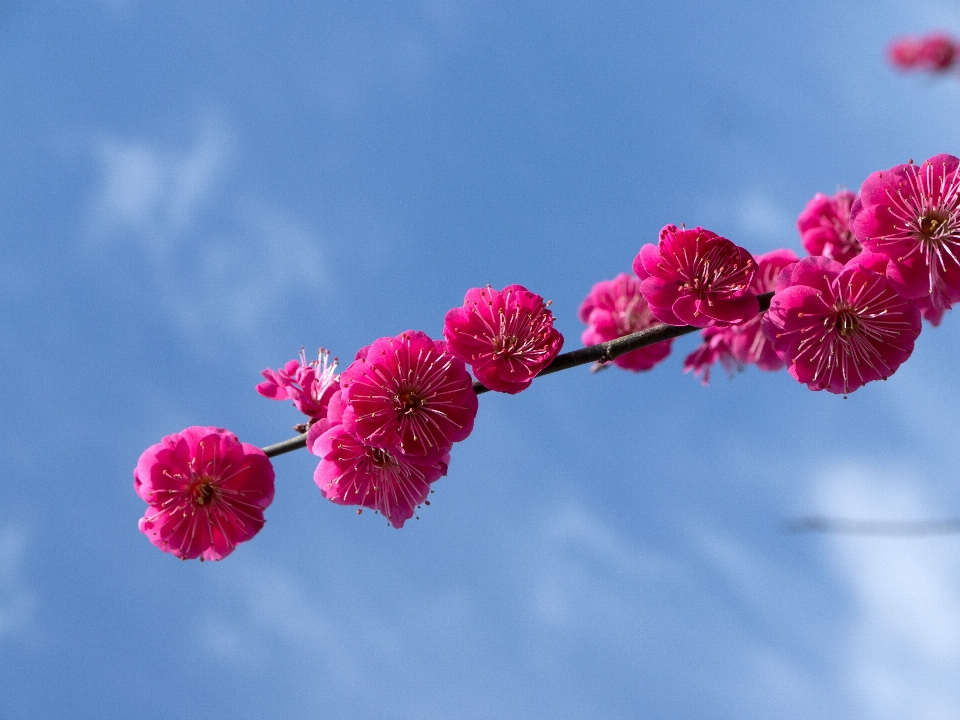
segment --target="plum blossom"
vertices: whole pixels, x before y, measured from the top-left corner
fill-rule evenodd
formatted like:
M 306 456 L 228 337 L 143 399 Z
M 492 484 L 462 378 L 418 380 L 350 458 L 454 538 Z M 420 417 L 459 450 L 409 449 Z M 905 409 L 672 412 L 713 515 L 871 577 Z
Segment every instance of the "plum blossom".
M 920 67 L 933 71 L 945 71 L 953 65 L 957 50 L 953 41 L 947 34 L 938 32 L 929 35 L 921 40 L 918 63 Z
M 395 337 L 382 338 L 358 352 L 356 360 L 341 374 L 344 428 L 368 445 L 413 457 L 431 456 L 448 451 L 452 443 L 465 439 L 472 430 L 479 403 L 463 361 L 448 353 L 445 342 L 432 340 L 423 332 L 406 331 Z
M 264 525 L 263 511 L 272 503 L 274 495 L 274 471 L 265 453 L 255 446 L 239 442 L 234 434 L 222 428 L 194 426 L 168 436 L 142 453 L 134 472 L 136 493 L 149 505 L 138 527 L 155 546 L 182 559 L 220 560 L 230 554 L 238 544 L 252 538 Z
M 863 183 L 860 200 L 852 207 L 851 226 L 865 249 L 888 256 L 890 260 L 886 268 L 887 279 L 899 294 L 928 306 L 935 317 L 960 299 L 960 159 L 942 153 L 919 165 L 903 164 L 886 171 L 874 173 Z
M 862 247 L 849 227 L 850 210 L 857 197 L 856 193 L 846 190 L 841 190 L 831 197 L 818 192 L 798 217 L 797 224 L 803 245 L 810 255 L 822 255 L 833 259 L 842 264 L 862 252 Z
M 451 354 L 471 365 L 476 378 L 486 387 L 492 390 L 514 394 L 528 388 L 534 377 L 552 362 L 563 346 L 563 336 L 553 327 L 554 317 L 542 297 L 519 285 L 511 285 L 498 292 L 489 286 L 485 288 L 473 288 L 466 293 L 463 307 L 451 309 L 446 315 L 444 325 L 444 336 Z
M 298 359 L 289 360 L 281 370 L 265 369 L 261 373 L 266 380 L 255 387 L 258 393 L 270 399 L 280 400 L 291 399 L 298 410 L 314 420 L 325 417 L 329 400 L 338 387 L 339 376 L 335 374 L 338 360 L 330 361 L 330 350 L 319 349 L 317 360 L 307 362 L 304 349 L 302 347 Z
M 911 354 L 921 328 L 920 312 L 911 302 L 897 293 L 886 280 L 883 271 L 888 259 L 870 252 L 857 257 L 844 266 L 826 257 L 810 257 L 788 266 L 780 273 L 771 306 L 761 322 L 763 332 L 787 367 L 792 376 L 812 389 L 847 395 L 868 382 L 889 377 Z
M 729 375 L 749 364 L 757 365 L 762 371 L 779 371 L 785 365 L 761 331 L 762 315 L 758 313 L 745 323 L 736 326 L 707 328 L 702 331 L 703 343 L 684 360 L 684 372 L 693 372 L 706 385 L 709 381 L 711 365 L 719 361 Z M 750 290 L 758 295 L 774 291 L 777 278 L 782 269 L 798 260 L 797 254 L 787 249 L 781 249 L 756 257 L 757 270 Z
M 887 50 L 888 58 L 895 67 L 902 70 L 912 70 L 919 64 L 921 52 L 922 44 L 919 39 L 907 37 L 896 39 L 890 43 Z
M 894 40 L 888 47 L 888 58 L 895 67 L 902 70 L 910 70 L 919 69 L 936 72 L 942 72 L 952 68 L 957 56 L 957 46 L 949 35 L 942 32 L 934 32 L 924 37 L 918 38 L 905 37 Z
M 406 520 L 414 515 L 418 506 L 426 502 L 430 491 L 430 485 L 446 473 L 449 462 L 449 452 L 423 457 L 412 457 L 366 444 L 355 435 L 347 431 L 342 424 L 337 424 L 307 443 L 311 453 L 322 457 L 313 478 L 326 499 L 341 505 L 357 505 L 378 511 L 396 528 L 401 528 Z
M 661 324 L 651 311 L 641 292 L 641 282 L 637 277 L 621 273 L 615 279 L 597 282 L 579 308 L 579 319 L 588 325 L 581 337 L 583 343 L 587 346 L 609 341 Z M 650 370 L 669 355 L 673 340 L 671 339 L 620 355 L 612 361 L 619 367 L 637 372 Z
M 634 273 L 642 280 L 641 291 L 655 317 L 668 324 L 701 327 L 732 325 L 747 321 L 759 312 L 758 300 L 749 289 L 756 271 L 756 263 L 748 251 L 708 230 L 698 227 L 692 230 L 667 224 L 661 231 L 658 245 L 648 244 L 642 247 L 633 264 Z

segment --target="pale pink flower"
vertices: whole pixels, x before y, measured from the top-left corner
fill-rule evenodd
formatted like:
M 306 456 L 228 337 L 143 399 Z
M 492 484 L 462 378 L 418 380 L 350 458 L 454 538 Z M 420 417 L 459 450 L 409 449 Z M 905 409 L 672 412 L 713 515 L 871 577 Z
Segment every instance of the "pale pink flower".
M 851 205 L 856 201 L 856 194 L 847 190 L 840 190 L 832 198 L 818 192 L 798 217 L 797 224 L 803 245 L 810 255 L 823 255 L 843 264 L 862 251 L 862 247 L 849 227 Z
M 502 291 L 493 290 L 489 285 L 485 288 L 473 288 L 466 293 L 463 307 L 451 309 L 445 316 L 444 336 L 448 344 L 448 351 L 471 366 L 477 379 L 490 390 L 515 394 L 527 388 L 535 376 L 554 360 L 563 345 L 563 336 L 553 327 L 554 317 L 542 297 L 519 285 L 506 286 Z
M 851 225 L 857 237 L 866 249 L 890 257 L 885 273 L 894 289 L 907 298 L 922 301 L 928 297 L 932 313 L 941 313 L 960 299 L 960 159 L 941 153 L 918 166 L 911 163 L 899 165 L 887 171 L 874 173 L 863 183 L 860 200 L 852 208 Z
M 887 53 L 890 61 L 897 68 L 903 70 L 910 70 L 915 68 L 919 63 L 921 54 L 922 42 L 915 38 L 906 37 L 896 39 L 889 44 Z
M 749 252 L 712 232 L 698 227 L 692 230 L 669 225 L 661 229 L 659 245 L 644 245 L 634 260 L 633 271 L 642 280 L 641 291 L 655 317 L 668 324 L 701 327 L 730 325 L 745 322 L 760 312 L 758 302 L 750 289 L 757 266 Z
M 640 290 L 641 282 L 637 277 L 621 273 L 615 279 L 597 282 L 579 308 L 579 319 L 588 325 L 581 337 L 584 344 L 589 346 L 616 339 L 661 324 L 651 311 Z M 649 370 L 669 355 L 673 340 L 671 339 L 620 355 L 612 361 L 619 367 L 637 372 Z
M 809 257 L 786 267 L 778 277 L 776 294 L 763 320 L 763 332 L 786 365 L 792 376 L 812 389 L 847 395 L 868 382 L 889 377 L 910 355 L 921 328 L 920 313 L 912 303 L 895 292 L 880 271 L 887 260 L 875 254 L 856 257 L 845 266 L 824 257 Z
M 230 554 L 239 543 L 251 539 L 264 525 L 263 511 L 272 503 L 274 495 L 274 472 L 268 457 L 257 447 L 239 442 L 235 435 L 225 429 L 194 426 L 166 437 L 142 453 L 134 473 L 136 492 L 149 506 L 138 527 L 155 546 L 182 559 L 220 560 Z
M 325 417 L 329 399 L 337 389 L 339 376 L 335 374 L 338 361 L 336 357 L 330 362 L 330 351 L 320 348 L 317 360 L 307 362 L 303 347 L 298 359 L 291 360 L 280 370 L 266 369 L 261 372 L 266 381 L 256 385 L 257 392 L 267 398 L 278 400 L 291 399 L 298 410 L 314 420 Z
M 446 474 L 449 461 L 449 452 L 422 457 L 412 457 L 366 444 L 342 425 L 336 425 L 307 442 L 311 452 L 322 458 L 313 477 L 325 499 L 341 505 L 357 505 L 378 511 L 396 528 L 401 528 L 406 520 L 413 516 L 418 506 L 427 501 L 431 484 Z
M 465 439 L 472 430 L 478 406 L 472 380 L 463 362 L 447 352 L 446 343 L 432 340 L 422 332 L 407 331 L 394 338 L 381 338 L 360 352 L 355 360 L 341 375 L 341 386 L 344 408 L 342 420 L 347 431 L 353 433 L 366 444 L 413 457 L 423 457 L 448 451 L 452 443 Z
M 753 364 L 765 371 L 778 371 L 784 366 L 783 362 L 761 331 L 762 315 L 759 313 L 745 323 L 736 326 L 707 328 L 702 331 L 703 343 L 684 360 L 684 372 L 692 371 L 706 385 L 709 381 L 711 366 L 719 360 L 729 375 L 746 365 Z M 798 260 L 797 256 L 792 250 L 780 249 L 756 257 L 757 270 L 750 290 L 757 295 L 775 291 L 777 279 L 782 269 Z

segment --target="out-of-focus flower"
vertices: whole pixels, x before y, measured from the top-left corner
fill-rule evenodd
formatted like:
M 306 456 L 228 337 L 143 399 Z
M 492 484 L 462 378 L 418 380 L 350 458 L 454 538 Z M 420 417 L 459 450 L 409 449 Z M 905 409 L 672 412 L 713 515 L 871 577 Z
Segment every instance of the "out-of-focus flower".
M 655 317 L 668 324 L 701 327 L 731 325 L 746 322 L 759 312 L 758 300 L 749 289 L 756 270 L 756 264 L 749 252 L 712 232 L 698 227 L 690 230 L 668 225 L 662 229 L 658 245 L 648 244 L 642 247 L 633 264 L 634 273 L 642 280 L 641 291 Z
M 238 544 L 252 538 L 264 525 L 263 511 L 272 503 L 274 495 L 274 472 L 268 457 L 257 447 L 239 442 L 235 435 L 225 429 L 194 426 L 166 437 L 142 453 L 134 473 L 136 492 L 149 506 L 138 527 L 155 546 L 182 559 L 220 560 L 230 554 Z
M 502 291 L 493 290 L 489 285 L 485 288 L 473 288 L 466 293 L 463 307 L 451 309 L 445 316 L 444 333 L 450 353 L 472 366 L 476 378 L 486 387 L 492 390 L 514 394 L 528 388 L 534 377 L 556 357 L 563 345 L 563 337 L 553 326 L 554 317 L 542 297 L 519 285 L 506 286 Z
M 341 425 L 335 425 L 307 444 L 311 451 L 322 458 L 314 474 L 314 479 L 324 497 L 335 503 L 343 505 L 357 505 L 378 511 L 396 528 L 401 528 L 406 520 L 414 515 L 417 507 L 427 501 L 431 484 L 446 473 L 449 462 L 449 452 L 423 457 L 412 457 L 366 444 Z
M 257 392 L 267 398 L 278 400 L 291 399 L 298 410 L 312 419 L 317 420 L 325 417 L 329 400 L 338 387 L 339 376 L 335 374 L 338 360 L 330 361 L 330 351 L 320 348 L 317 360 L 307 362 L 303 347 L 298 358 L 286 363 L 281 370 L 265 369 L 261 373 L 266 380 L 256 386 Z
M 899 295 L 888 283 L 881 271 L 886 261 L 881 255 L 872 254 L 855 258 L 845 266 L 824 257 L 810 257 L 788 266 L 781 272 L 770 308 L 762 322 L 763 333 L 786 364 L 789 374 L 812 389 L 847 395 L 868 382 L 889 377 L 911 354 L 921 327 L 920 313 L 913 303 Z
M 942 153 L 918 165 L 902 164 L 888 170 L 871 174 L 861 188 L 860 200 L 854 204 L 851 213 L 851 227 L 863 246 L 868 250 L 885 255 L 891 260 L 886 267 L 887 278 L 895 290 L 905 297 L 925 304 L 928 298 L 931 313 L 940 314 L 960 299 L 960 159 Z
M 888 58 L 893 65 L 899 69 L 904 70 L 910 70 L 915 68 L 919 63 L 922 44 L 920 40 L 910 37 L 898 38 L 891 42 L 887 49 Z
M 588 325 L 581 337 L 585 345 L 599 344 L 658 325 L 660 321 L 654 316 L 640 291 L 641 281 L 636 277 L 622 273 L 612 280 L 601 281 L 595 284 L 579 309 L 579 319 Z M 613 362 L 619 367 L 634 371 L 648 371 L 669 355 L 673 340 L 671 339 L 620 355 Z
M 797 224 L 803 245 L 810 255 L 823 255 L 843 264 L 862 251 L 862 247 L 849 227 L 851 207 L 857 198 L 856 193 L 844 189 L 831 197 L 818 192 L 798 217 Z
M 706 385 L 709 381 L 711 366 L 719 360 L 729 374 L 749 364 L 755 364 L 763 371 L 778 371 L 785 365 L 761 331 L 762 315 L 758 313 L 744 324 L 727 327 L 713 327 L 702 330 L 703 343 L 684 360 L 684 372 L 692 371 Z M 758 295 L 775 290 L 777 278 L 782 269 L 798 260 L 794 251 L 781 249 L 756 257 L 757 270 L 750 290 Z
M 956 54 L 956 47 L 952 39 L 944 33 L 934 33 L 921 40 L 918 63 L 922 67 L 934 71 L 944 71 L 952 67 Z
M 902 70 L 912 70 L 919 69 L 937 72 L 943 72 L 951 68 L 954 64 L 958 54 L 958 49 L 956 44 L 950 36 L 942 32 L 935 32 L 926 36 L 918 38 L 909 37 L 899 38 L 893 41 L 888 47 L 888 58 L 895 67 Z
M 407 331 L 395 337 L 382 338 L 360 351 L 355 361 L 342 373 L 340 381 L 344 408 L 342 420 L 344 427 L 367 445 L 413 457 L 431 456 L 448 451 L 452 443 L 465 439 L 472 430 L 479 403 L 471 379 L 463 362 L 447 352 L 446 343 L 432 340 L 423 332 Z

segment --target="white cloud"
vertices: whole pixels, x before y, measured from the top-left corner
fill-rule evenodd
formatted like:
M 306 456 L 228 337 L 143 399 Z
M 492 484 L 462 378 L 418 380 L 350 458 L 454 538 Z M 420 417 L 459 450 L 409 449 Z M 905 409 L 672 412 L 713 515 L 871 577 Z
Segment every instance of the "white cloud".
M 956 538 L 878 538 L 831 536 L 827 541 L 831 561 L 838 580 L 852 598 L 852 614 L 845 643 L 846 687 L 862 708 L 861 717 L 879 720 L 919 717 L 932 720 L 955 718 L 960 704 L 960 592 L 960 549 Z M 822 475 L 816 488 L 818 511 L 825 516 L 868 519 L 905 520 L 942 517 L 934 505 L 925 498 L 916 481 L 905 474 L 854 464 L 836 466 Z
M 18 526 L 0 525 L 0 646 L 5 640 L 16 638 L 21 640 L 26 639 L 32 634 L 34 610 L 34 601 L 33 594 L 21 576 L 21 572 L 29 539 L 28 534 L 24 528 Z
M 704 226 L 730 238 L 739 244 L 747 247 L 755 254 L 785 247 L 799 249 L 800 243 L 795 227 L 796 213 L 789 211 L 762 191 L 750 188 L 733 197 L 716 197 L 706 200 L 700 208 L 699 217 L 703 218 Z
M 677 579 L 680 570 L 672 561 L 636 548 L 584 508 L 574 505 L 568 505 L 557 509 L 545 518 L 532 541 L 521 546 L 529 548 L 529 554 L 524 558 L 522 572 L 535 580 L 531 585 L 530 609 L 533 616 L 540 623 L 577 630 L 587 627 L 619 636 L 626 628 L 633 632 L 640 631 L 634 597 L 629 588 L 637 582 L 647 584 Z
M 318 237 L 291 215 L 268 201 L 232 189 L 237 142 L 233 134 L 223 123 L 207 118 L 186 147 L 115 136 L 102 136 L 93 147 L 100 167 L 100 180 L 92 206 L 90 228 L 104 263 L 127 263 L 118 275 L 130 285 L 136 285 L 138 296 L 156 298 L 183 329 L 196 339 L 216 332 L 242 336 L 255 333 L 286 300 L 314 291 L 322 276 Z

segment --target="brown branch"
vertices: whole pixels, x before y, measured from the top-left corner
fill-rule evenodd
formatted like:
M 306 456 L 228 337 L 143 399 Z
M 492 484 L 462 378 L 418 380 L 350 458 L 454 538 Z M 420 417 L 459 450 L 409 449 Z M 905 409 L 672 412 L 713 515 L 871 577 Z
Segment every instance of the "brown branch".
M 551 364 L 539 373 L 537 377 L 591 363 L 606 364 L 626 353 L 697 331 L 701 328 L 690 326 L 659 325 L 616 339 L 558 355 Z M 306 433 L 263 448 L 264 452 L 271 457 L 286 453 L 306 446 Z M 770 292 L 758 296 L 761 313 L 768 309 L 774 293 Z M 474 389 L 478 395 L 490 390 L 478 382 L 474 382 Z

